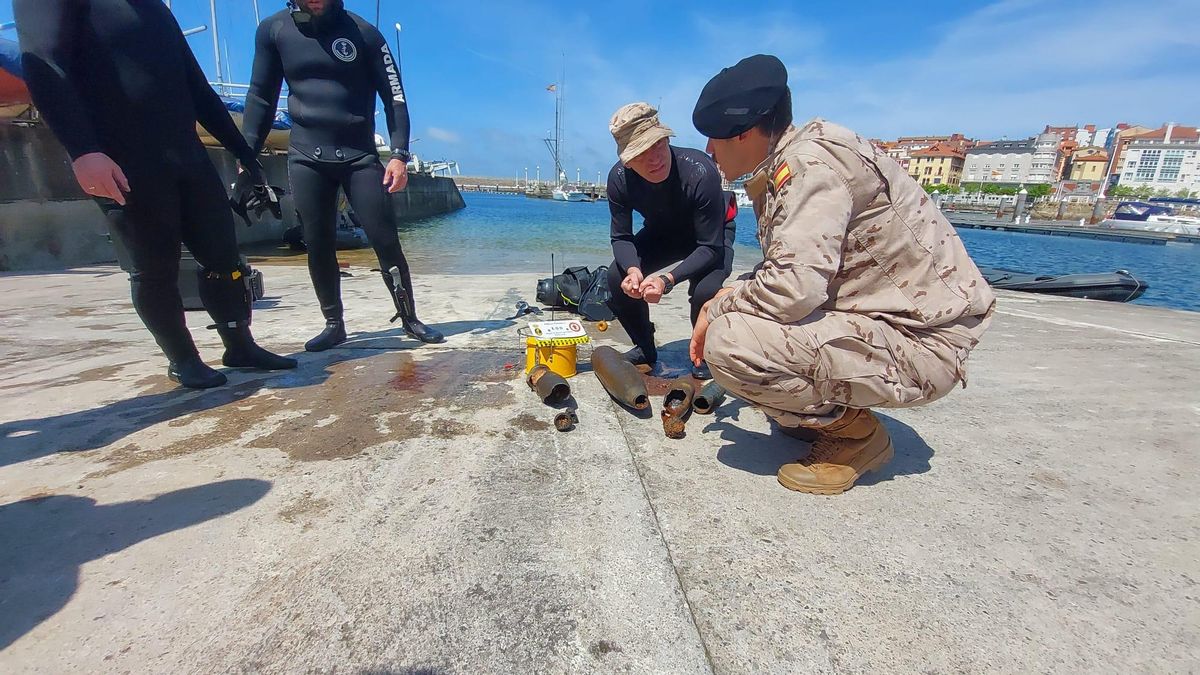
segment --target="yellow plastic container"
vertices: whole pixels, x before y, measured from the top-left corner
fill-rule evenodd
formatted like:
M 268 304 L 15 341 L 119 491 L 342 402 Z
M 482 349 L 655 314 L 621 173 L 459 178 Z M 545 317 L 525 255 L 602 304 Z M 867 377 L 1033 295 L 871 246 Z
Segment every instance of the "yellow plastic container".
M 534 337 L 526 337 L 526 366 L 524 371 L 528 374 L 536 365 L 544 364 L 553 372 L 565 378 L 573 377 L 577 372 L 577 344 L 567 344 L 557 345 L 542 341 Z

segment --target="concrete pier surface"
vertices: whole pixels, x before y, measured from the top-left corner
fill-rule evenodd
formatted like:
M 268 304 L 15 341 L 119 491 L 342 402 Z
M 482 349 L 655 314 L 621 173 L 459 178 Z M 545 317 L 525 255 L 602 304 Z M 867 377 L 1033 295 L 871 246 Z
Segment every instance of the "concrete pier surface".
M 612 402 L 587 370 L 571 380 L 580 422 L 569 434 L 552 429 L 553 413 L 523 384 L 523 349 L 510 316 L 517 299 L 533 300 L 536 275 L 417 277 L 420 314 L 450 336 L 445 346 L 419 346 L 385 321 L 392 313 L 379 276 L 357 266 L 343 282 L 352 341 L 322 355 L 299 351 L 322 323 L 303 267 L 265 267 L 267 299 L 259 304 L 253 328 L 263 345 L 299 354 L 301 368 L 287 373 L 230 372 L 230 385 L 203 393 L 176 389 L 164 379 L 165 362 L 129 307 L 126 278 L 114 266 L 0 278 L 0 672 L 678 673 L 819 672 L 1186 672 L 1200 670 L 1200 385 L 1200 314 L 1025 295 L 1003 294 L 994 327 L 969 362 L 970 386 L 930 406 L 884 413 L 898 450 L 894 463 L 840 497 L 788 493 L 774 479 L 777 466 L 805 454 L 805 445 L 772 432 L 764 415 L 734 400 L 712 417 L 692 417 L 684 440 L 668 441 L 656 416 L 638 419 Z M 678 292 L 654 312 L 669 377 L 686 368 L 686 293 Z M 219 362 L 218 342 L 199 313 L 188 315 L 206 360 Z M 625 334 L 615 326 L 595 342 L 622 346 Z

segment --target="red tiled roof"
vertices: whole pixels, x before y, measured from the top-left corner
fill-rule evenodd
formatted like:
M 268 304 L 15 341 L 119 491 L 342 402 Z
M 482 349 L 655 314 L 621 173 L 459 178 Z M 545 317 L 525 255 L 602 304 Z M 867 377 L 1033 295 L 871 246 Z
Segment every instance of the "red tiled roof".
M 1083 156 L 1078 156 L 1073 160 L 1077 162 L 1084 161 L 1092 161 L 1107 162 L 1108 158 L 1106 154 L 1100 153 L 1102 154 L 1098 154 Z
M 913 157 L 953 157 L 965 159 L 965 154 L 954 145 L 936 143 L 928 148 L 916 151 L 910 154 Z
M 1184 140 L 1195 141 L 1200 140 L 1200 131 L 1195 127 L 1191 127 L 1178 125 L 1172 128 L 1171 136 L 1172 140 Z M 1132 136 L 1132 140 L 1164 140 L 1166 136 L 1167 126 L 1152 131 Z

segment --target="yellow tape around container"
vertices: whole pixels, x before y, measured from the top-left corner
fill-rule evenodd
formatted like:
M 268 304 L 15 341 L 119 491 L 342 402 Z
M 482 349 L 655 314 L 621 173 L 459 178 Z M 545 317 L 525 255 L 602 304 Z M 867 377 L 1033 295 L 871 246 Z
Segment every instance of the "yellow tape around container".
M 539 322 L 531 322 L 528 329 L 531 334 L 526 336 L 526 373 L 530 372 L 536 365 L 544 364 L 553 372 L 565 378 L 573 377 L 577 371 L 577 346 L 591 341 L 584 331 L 582 322 L 575 320 Z

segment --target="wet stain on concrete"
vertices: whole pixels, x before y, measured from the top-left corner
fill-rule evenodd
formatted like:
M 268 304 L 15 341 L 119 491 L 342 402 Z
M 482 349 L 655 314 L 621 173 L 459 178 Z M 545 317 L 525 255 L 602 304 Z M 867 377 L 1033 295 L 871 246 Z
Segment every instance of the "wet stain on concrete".
M 616 652 L 619 653 L 623 651 L 617 643 L 606 640 L 600 640 L 589 646 L 589 651 L 595 658 L 599 659 L 610 653 Z
M 0 391 L 19 389 L 43 389 L 64 387 L 86 382 L 92 382 L 105 381 L 111 379 L 127 366 L 133 365 L 138 362 L 125 362 L 118 364 L 85 370 L 73 375 L 47 380 L 7 385 L 0 385 Z
M 302 496 L 287 507 L 279 512 L 278 516 L 280 520 L 292 524 L 303 521 L 302 531 L 311 530 L 313 519 L 327 512 L 332 506 L 330 500 L 323 498 L 314 498 L 312 492 L 305 492 Z
M 651 396 L 664 396 L 669 389 L 671 380 L 664 378 L 646 374 L 643 374 L 643 379 L 645 382 L 647 393 Z
M 149 375 L 139 379 L 133 383 L 133 387 L 137 389 L 139 395 L 144 396 L 150 396 L 162 394 L 180 389 L 180 385 L 168 379 L 164 368 L 161 373 L 153 375 Z
M 430 433 L 436 437 L 448 440 L 478 434 L 478 429 L 472 425 L 465 424 L 456 420 L 440 419 L 431 423 L 430 428 Z
M 322 461 L 352 458 L 367 448 L 388 441 L 405 441 L 429 435 L 439 440 L 453 440 L 479 434 L 477 427 L 439 414 L 454 408 L 496 407 L 511 401 L 519 371 L 505 370 L 513 355 L 500 351 L 455 351 L 434 353 L 422 359 L 405 352 L 373 353 L 323 365 L 308 363 L 289 374 L 252 379 L 193 396 L 141 413 L 143 421 L 168 420 L 167 426 L 182 429 L 194 424 L 203 430 L 155 451 L 138 451 L 127 446 L 104 457 L 113 465 L 101 473 L 106 475 L 152 461 L 229 445 L 260 449 L 278 449 L 295 461 Z M 221 396 L 221 403 L 198 411 L 203 396 Z M 257 436 L 243 442 L 244 435 L 258 425 Z
M 168 447 L 152 451 L 148 450 L 144 451 L 138 444 L 130 443 L 108 453 L 103 460 L 109 463 L 105 469 L 91 473 L 84 477 L 85 481 L 90 479 L 107 477 L 145 464 L 154 461 L 187 455 L 196 450 L 196 448 L 181 444 L 174 444 Z
M 520 430 L 534 432 L 548 430 L 552 428 L 552 423 L 538 418 L 529 413 L 523 413 L 510 420 L 510 425 L 515 428 Z
M 650 396 L 665 396 L 674 381 L 683 376 L 686 371 L 682 371 L 668 376 L 664 376 L 647 374 L 643 374 L 643 379 L 646 385 L 647 391 Z M 696 391 L 698 392 L 706 382 L 691 378 Z
M 55 315 L 58 318 L 90 317 L 92 316 L 101 315 L 109 313 L 109 307 L 101 308 L 83 306 L 85 307 L 73 307 Z

